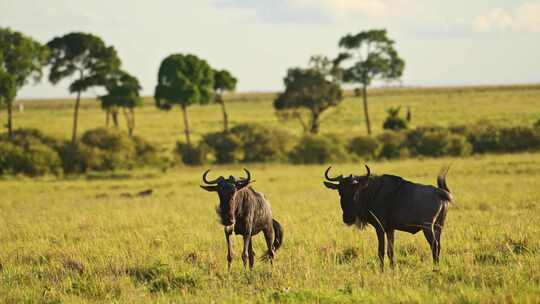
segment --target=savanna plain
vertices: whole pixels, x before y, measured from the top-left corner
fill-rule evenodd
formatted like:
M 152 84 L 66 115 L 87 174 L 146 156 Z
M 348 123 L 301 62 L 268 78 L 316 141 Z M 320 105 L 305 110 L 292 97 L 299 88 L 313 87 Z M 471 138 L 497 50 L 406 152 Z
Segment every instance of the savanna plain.
M 225 237 L 215 212 L 218 197 L 199 188 L 204 167 L 175 167 L 168 170 L 149 169 L 77 176 L 29 178 L 11 176 L 0 179 L 0 302 L 5 303 L 269 303 L 449 303 L 540 303 L 540 153 L 477 155 L 465 158 L 429 158 L 368 162 L 376 174 L 391 173 L 416 182 L 435 184 L 436 175 L 443 165 L 452 165 L 446 181 L 455 198 L 449 210 L 442 236 L 441 265 L 434 270 L 428 245 L 422 234 L 396 233 L 396 269 L 380 273 L 376 253 L 376 238 L 372 228 L 360 231 L 342 224 L 338 195 L 322 186 L 324 165 L 254 164 L 212 166 L 214 175 L 242 175 L 241 167 L 248 166 L 256 181 L 252 186 L 270 199 L 274 217 L 284 226 L 284 246 L 277 252 L 274 266 L 258 260 L 253 271 L 244 270 L 240 259 L 241 238 L 234 238 L 235 257 L 231 271 L 227 271 Z M 391 106 L 411 107 L 413 115 L 412 126 L 468 124 L 486 120 L 502 125 L 531 125 L 540 118 L 540 87 L 512 87 L 508 88 L 465 88 L 374 91 L 370 103 L 375 134 L 380 132 L 386 109 Z M 25 111 L 14 116 L 17 127 L 37 128 L 50 135 L 68 139 L 70 132 L 73 100 L 34 100 L 24 101 Z M 137 134 L 161 146 L 164 154 L 169 154 L 182 133 L 181 115 L 179 111 L 164 112 L 157 110 L 148 99 L 146 105 L 137 111 Z M 282 127 L 300 136 L 301 128 L 294 122 L 281 122 L 274 113 L 270 94 L 228 95 L 227 101 L 231 123 L 255 122 Z M 365 133 L 361 101 L 349 96 L 340 106 L 324 115 L 321 131 L 347 135 Z M 189 107 L 190 122 L 196 139 L 206 132 L 221 130 L 221 113 L 218 105 Z M 80 118 L 80 131 L 105 125 L 105 115 L 95 100 L 84 100 Z M 334 172 L 364 174 L 363 160 L 352 163 L 334 164 Z M 253 238 L 257 255 L 264 253 L 264 241 L 261 235 Z M 153 188 L 153 195 L 146 197 L 131 197 L 123 194 L 136 192 Z

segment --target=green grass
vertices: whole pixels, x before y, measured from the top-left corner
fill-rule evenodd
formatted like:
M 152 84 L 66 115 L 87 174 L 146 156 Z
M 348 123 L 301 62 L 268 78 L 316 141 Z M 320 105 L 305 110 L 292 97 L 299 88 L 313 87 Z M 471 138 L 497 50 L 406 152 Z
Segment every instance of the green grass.
M 286 229 L 283 249 L 278 252 L 274 267 L 258 261 L 253 272 L 244 271 L 240 260 L 241 238 L 235 237 L 236 256 L 231 274 L 226 271 L 226 243 L 215 213 L 216 196 L 198 188 L 202 168 L 179 168 L 165 174 L 154 171 L 136 171 L 119 180 L 105 174 L 101 178 L 60 180 L 51 178 L 36 179 L 8 178 L 0 182 L 1 245 L 0 302 L 19 303 L 24 301 L 47 302 L 184 302 L 188 303 L 229 302 L 332 302 L 337 303 L 380 302 L 536 302 L 540 296 L 540 244 L 538 240 L 540 215 L 540 154 L 520 154 L 457 159 L 437 159 L 371 163 L 373 170 L 398 174 L 414 181 L 433 184 L 437 172 L 443 164 L 452 163 L 448 183 L 456 198 L 449 211 L 442 239 L 442 259 L 439 273 L 433 271 L 429 249 L 422 235 L 396 234 L 396 250 L 397 270 L 379 273 L 376 255 L 376 238 L 372 228 L 362 231 L 346 227 L 342 222 L 337 194 L 321 185 L 324 166 L 250 165 L 256 181 L 255 188 L 265 193 L 271 201 L 274 215 Z M 124 198 L 121 193 L 134 193 L 147 188 L 155 189 L 155 194 L 147 198 Z M 215 174 L 241 174 L 240 166 L 215 167 Z M 360 164 L 346 164 L 335 167 L 336 171 L 363 173 Z M 264 253 L 263 236 L 254 238 L 256 253 Z
M 540 85 L 530 87 L 514 87 L 472 88 L 397 90 L 374 90 L 370 103 L 370 111 L 373 129 L 375 133 L 381 132 L 383 122 L 387 115 L 385 111 L 388 107 L 402 106 L 402 116 L 407 106 L 411 107 L 413 116 L 412 127 L 422 125 L 440 125 L 471 124 L 486 119 L 505 126 L 524 125 L 531 125 L 540 118 Z M 15 127 L 27 127 L 38 128 L 49 134 L 63 138 L 70 138 L 71 132 L 74 100 L 21 101 L 25 104 L 25 113 L 15 113 L 14 119 Z M 148 97 L 144 107 L 136 112 L 136 133 L 171 151 L 178 139 L 184 140 L 182 115 L 178 107 L 169 112 L 158 111 Z M 255 122 L 285 128 L 292 133 L 301 134 L 303 130 L 297 121 L 281 122 L 276 116 L 272 104 L 272 94 L 244 94 L 229 95 L 227 106 L 232 127 L 241 122 Z M 326 111 L 322 118 L 321 132 L 342 134 L 346 136 L 353 134 L 366 134 L 362 104 L 359 98 L 348 97 L 336 108 Z M 204 133 L 222 130 L 222 115 L 219 105 L 188 107 L 190 125 L 194 139 L 198 140 Z M 84 100 L 80 116 L 79 134 L 85 130 L 105 125 L 105 115 L 96 100 Z M 5 122 L 5 114 L 1 112 L 0 122 Z M 122 129 L 126 126 L 121 116 Z
M 244 271 L 240 257 L 241 238 L 235 237 L 235 257 L 233 269 L 228 274 L 224 234 L 214 210 L 218 197 L 199 188 L 200 176 L 204 168 L 177 167 L 165 173 L 152 169 L 98 174 L 67 178 L 45 177 L 41 178 L 7 177 L 0 179 L 0 303 L 145 303 L 149 302 L 220 303 L 404 303 L 417 302 L 440 303 L 535 303 L 540 299 L 540 154 L 489 155 L 466 158 L 418 159 L 369 163 L 375 173 L 393 173 L 417 182 L 434 184 L 436 175 L 443 165 L 452 164 L 447 182 L 456 199 L 450 208 L 442 238 L 441 268 L 434 273 L 428 246 L 422 235 L 396 234 L 396 270 L 379 273 L 376 255 L 376 238 L 372 227 L 362 232 L 342 224 L 338 195 L 322 186 L 323 165 L 301 166 L 277 164 L 255 164 L 249 166 L 256 181 L 254 187 L 269 197 L 275 217 L 285 228 L 285 241 L 277 256 L 274 267 L 258 261 L 253 271 Z M 470 123 L 485 119 L 504 125 L 530 125 L 540 117 L 540 88 L 524 89 L 441 89 L 375 92 L 370 104 L 375 131 L 380 132 L 385 108 L 397 105 L 412 106 L 414 125 L 436 124 L 443 125 Z M 15 126 L 38 128 L 48 134 L 68 139 L 71 129 L 72 101 L 26 101 L 26 113 L 16 113 Z M 137 133 L 169 150 L 182 133 L 180 111 L 160 112 L 148 104 L 137 112 Z M 232 123 L 254 121 L 284 127 L 297 134 L 302 131 L 296 123 L 281 124 L 275 117 L 268 94 L 230 96 L 229 108 Z M 339 108 L 328 113 L 322 126 L 322 131 L 349 135 L 365 133 L 359 99 L 348 98 Z M 190 107 L 190 120 L 197 137 L 206 132 L 221 129 L 221 115 L 218 106 Z M 87 100 L 81 113 L 81 131 L 103 125 L 105 116 L 95 101 Z M 364 173 L 362 163 L 338 164 L 334 172 Z M 241 166 L 216 166 L 213 174 L 242 174 Z M 146 198 L 126 198 L 122 193 L 135 193 L 150 188 L 154 189 L 154 194 Z M 254 237 L 255 250 L 259 256 L 264 252 L 263 236 Z

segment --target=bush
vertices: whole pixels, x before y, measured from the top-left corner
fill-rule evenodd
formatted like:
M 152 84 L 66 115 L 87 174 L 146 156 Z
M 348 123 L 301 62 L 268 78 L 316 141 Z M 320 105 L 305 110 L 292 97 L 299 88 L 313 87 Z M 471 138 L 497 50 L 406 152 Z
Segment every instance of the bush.
M 180 157 L 180 159 L 184 164 L 193 166 L 200 165 L 207 163 L 208 159 L 209 149 L 205 144 L 200 144 L 197 146 L 191 146 L 185 143 L 177 142 L 175 152 L 176 155 Z
M 396 131 L 400 130 L 407 129 L 408 125 L 407 121 L 406 120 L 399 117 L 399 114 L 401 107 L 397 107 L 395 108 L 390 108 L 386 110 L 388 114 L 388 116 L 386 119 L 383 124 L 383 129 L 388 130 L 392 130 Z
M 467 156 L 472 154 L 472 145 L 468 142 L 466 137 L 464 135 L 458 134 L 451 134 L 449 138 L 450 142 L 447 148 L 447 154 L 453 156 Z
M 61 162 L 57 152 L 48 146 L 37 141 L 32 142 L 28 142 L 23 146 L 16 142 L 0 141 L 0 174 L 24 174 L 30 176 L 38 176 L 48 174 L 60 174 Z
M 473 153 L 480 153 L 491 152 L 500 150 L 500 133 L 498 128 L 491 124 L 487 123 L 480 123 L 472 127 L 472 128 L 468 136 L 468 140 L 471 144 L 473 148 Z
M 138 164 L 143 165 L 157 165 L 163 162 L 163 159 L 159 155 L 159 151 L 157 147 L 149 142 L 143 138 L 138 136 L 134 136 L 131 138 L 135 146 L 136 158 Z
M 209 149 L 213 153 L 216 162 L 221 164 L 230 163 L 236 163 L 242 161 L 243 157 L 243 145 L 241 139 L 236 135 L 230 133 L 222 132 L 217 132 L 215 133 L 208 133 L 203 137 L 202 141 Z
M 380 142 L 374 138 L 366 136 L 360 136 L 352 139 L 348 146 L 348 150 L 353 153 L 360 157 L 372 159 L 378 156 L 379 152 L 380 152 L 381 146 Z
M 66 142 L 61 148 L 59 154 L 62 161 L 62 166 L 65 173 L 83 173 L 89 171 L 102 171 L 109 170 L 105 164 L 105 152 L 97 148 L 90 147 L 81 143 L 73 144 L 70 142 Z
M 59 152 L 62 162 L 64 172 L 69 173 L 82 173 L 90 171 L 108 171 L 120 169 L 130 169 L 136 166 L 149 165 L 156 165 L 160 161 L 158 149 L 147 141 L 140 137 L 131 137 L 125 132 L 116 129 L 104 128 L 99 128 L 85 132 L 81 138 L 81 141 L 75 144 L 67 143 L 60 147 Z
M 0 175 L 7 174 L 23 174 L 31 176 L 38 176 L 48 174 L 59 174 L 61 171 L 61 163 L 57 151 L 60 142 L 55 139 L 44 135 L 39 131 L 34 129 L 18 129 L 13 132 L 10 138 L 7 133 L 0 135 Z
M 378 156 L 379 158 L 392 159 L 408 157 L 409 155 L 409 151 L 405 145 L 406 141 L 406 136 L 404 132 L 391 131 L 387 131 L 379 135 L 377 138 L 381 145 L 380 151 Z
M 533 126 L 535 128 L 539 128 L 540 130 L 540 119 L 538 119 Z
M 282 130 L 268 127 L 257 124 L 238 124 L 230 130 L 230 133 L 238 138 L 241 142 L 243 149 L 243 162 L 266 162 L 286 160 L 288 152 L 292 147 L 294 141 L 290 134 Z
M 506 152 L 517 152 L 531 150 L 535 150 L 540 148 L 540 130 L 538 129 L 527 127 L 514 127 L 510 128 L 504 128 L 500 129 L 499 134 L 500 135 L 499 140 L 500 145 L 499 150 Z
M 310 164 L 317 163 L 319 164 L 333 162 L 342 162 L 348 159 L 344 144 L 335 137 L 318 135 L 307 135 L 300 139 L 299 143 L 298 143 L 290 154 L 290 159 L 293 163 L 302 164 Z

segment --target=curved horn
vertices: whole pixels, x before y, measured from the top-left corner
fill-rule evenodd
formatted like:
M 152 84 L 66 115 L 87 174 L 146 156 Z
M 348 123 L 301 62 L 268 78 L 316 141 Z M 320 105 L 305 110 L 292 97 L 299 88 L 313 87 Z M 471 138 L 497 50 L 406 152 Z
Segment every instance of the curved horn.
M 325 178 L 329 181 L 341 181 L 343 179 L 343 175 L 338 176 L 334 178 L 330 177 L 328 174 L 330 170 L 332 167 L 330 166 L 325 172 Z
M 247 176 L 245 179 L 247 182 L 250 182 L 251 178 L 251 173 L 246 168 L 242 169 L 246 172 Z
M 371 176 L 371 172 L 369 167 L 366 163 L 365 166 L 365 167 L 367 171 L 367 175 L 365 176 L 370 177 Z
M 222 176 L 221 178 L 221 176 L 213 180 L 209 181 L 207 179 L 207 175 L 211 169 L 209 169 L 205 171 L 202 177 L 203 181 L 208 184 L 216 184 L 219 180 L 223 178 Z

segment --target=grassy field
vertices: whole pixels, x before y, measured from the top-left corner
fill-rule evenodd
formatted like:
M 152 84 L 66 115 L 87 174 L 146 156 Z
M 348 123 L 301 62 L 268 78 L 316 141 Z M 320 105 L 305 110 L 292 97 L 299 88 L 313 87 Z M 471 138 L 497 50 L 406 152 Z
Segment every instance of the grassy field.
M 536 238 L 540 232 L 540 154 L 520 154 L 461 159 L 411 160 L 370 164 L 378 172 L 391 172 L 415 181 L 433 184 L 439 167 L 452 162 L 448 183 L 456 198 L 449 211 L 442 241 L 442 259 L 439 273 L 433 271 L 429 249 L 422 235 L 398 233 L 396 237 L 397 270 L 379 273 L 376 255 L 376 238 L 372 228 L 361 232 L 341 224 L 341 213 L 336 193 L 325 189 L 321 183 L 324 166 L 256 165 L 250 166 L 256 180 L 255 188 L 265 193 L 272 203 L 274 216 L 285 228 L 285 244 L 278 253 L 274 267 L 258 261 L 253 272 L 244 272 L 239 255 L 241 238 L 235 238 L 236 259 L 231 273 L 226 270 L 226 244 L 214 210 L 218 197 L 198 188 L 202 168 L 176 169 L 165 174 L 152 171 L 133 172 L 119 179 L 113 175 L 99 179 L 7 179 L 0 182 L 0 236 L 1 244 L 0 303 L 38 302 L 118 302 L 171 302 L 200 303 L 276 302 L 337 303 L 380 302 L 481 303 L 537 302 L 540 297 L 540 241 Z M 147 188 L 155 189 L 155 194 L 147 198 L 125 198 L 122 193 L 134 193 Z M 214 172 L 221 174 L 241 174 L 240 167 L 217 167 Z M 344 172 L 362 172 L 360 164 L 345 164 L 335 168 Z M 260 256 L 264 251 L 262 235 L 255 239 L 255 250 Z
M 170 303 L 419 303 L 538 303 L 540 293 L 540 152 L 508 155 L 488 155 L 463 158 L 416 159 L 369 163 L 375 173 L 393 173 L 418 182 L 434 184 L 436 175 L 443 165 L 452 164 L 447 181 L 456 199 L 450 208 L 442 238 L 442 255 L 440 269 L 434 273 L 429 248 L 422 234 L 396 233 L 396 269 L 380 273 L 376 256 L 376 238 L 372 227 L 362 232 L 342 224 L 338 195 L 322 186 L 323 165 L 301 166 L 273 164 L 249 165 L 255 180 L 254 188 L 266 194 L 272 205 L 274 216 L 285 228 L 285 241 L 277 256 L 274 267 L 258 261 L 253 271 L 244 271 L 240 257 L 241 238 L 235 237 L 235 259 L 232 271 L 227 273 L 226 246 L 223 232 L 214 210 L 218 197 L 199 188 L 202 167 L 180 167 L 163 172 L 151 169 L 65 178 L 46 177 L 42 178 L 3 177 L 0 183 L 0 303 Z M 441 89 L 375 92 L 370 104 L 375 131 L 380 132 L 386 108 L 398 105 L 413 108 L 413 125 L 437 124 L 442 125 L 473 123 L 485 118 L 503 125 L 530 125 L 540 117 L 540 87 L 521 89 Z M 72 101 L 50 101 L 24 101 L 26 111 L 15 115 L 15 126 L 38 128 L 48 134 L 68 139 L 71 129 Z M 149 104 L 137 112 L 137 133 L 169 150 L 182 134 L 180 111 L 160 112 Z M 241 95 L 229 96 L 231 122 L 257 122 L 284 127 L 297 134 L 301 132 L 299 125 L 292 123 L 281 124 L 272 112 L 271 94 Z M 349 98 L 324 118 L 322 131 L 352 135 L 365 133 L 359 99 Z M 217 106 L 189 107 L 191 124 L 197 136 L 221 129 L 221 112 Z M 87 100 L 81 113 L 81 130 L 102 126 L 106 117 L 95 101 Z M 362 163 L 338 164 L 335 172 L 364 174 Z M 241 166 L 214 166 L 214 174 L 242 174 Z M 259 256 L 264 252 L 263 235 L 254 237 L 255 250 Z M 150 188 L 155 194 L 145 198 L 126 196 Z
M 486 119 L 502 125 L 531 125 L 540 118 L 540 86 L 524 87 L 494 87 L 489 89 L 484 87 L 433 89 L 374 90 L 370 103 L 370 110 L 373 130 L 377 133 L 382 131 L 382 124 L 387 115 L 385 111 L 388 107 L 402 106 L 404 112 L 407 105 L 411 108 L 413 117 L 412 126 L 427 125 L 436 125 L 445 126 L 459 124 L 470 124 Z M 16 127 L 27 127 L 38 128 L 49 134 L 64 138 L 70 138 L 71 132 L 74 100 L 28 100 L 20 102 L 25 103 L 25 113 L 16 113 L 14 119 Z M 178 139 L 184 139 L 182 116 L 178 107 L 168 112 L 158 111 L 149 97 L 144 107 L 136 112 L 136 133 L 165 148 L 170 151 Z M 231 125 L 243 122 L 255 122 L 285 128 L 291 132 L 300 135 L 303 130 L 297 121 L 281 122 L 276 116 L 272 104 L 272 94 L 244 94 L 229 95 L 227 104 Z M 359 98 L 348 97 L 336 108 L 328 110 L 322 117 L 321 132 L 343 134 L 347 136 L 354 134 L 366 134 L 362 105 Z M 219 104 L 218 105 L 194 106 L 188 108 L 191 130 L 196 141 L 205 133 L 222 130 L 222 116 Z M 105 115 L 96 100 L 84 100 L 80 116 L 80 132 L 105 125 Z M 1 112 L 0 122 L 5 122 L 5 115 Z M 123 117 L 120 124 L 125 129 Z

